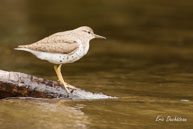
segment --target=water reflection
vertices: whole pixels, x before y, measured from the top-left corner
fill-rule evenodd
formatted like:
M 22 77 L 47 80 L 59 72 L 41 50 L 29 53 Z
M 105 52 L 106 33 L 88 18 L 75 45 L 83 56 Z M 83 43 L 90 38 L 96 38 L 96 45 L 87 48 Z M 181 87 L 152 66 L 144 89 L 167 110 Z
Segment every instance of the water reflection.
M 78 129 L 76 128 L 83 129 L 87 129 L 87 125 L 91 122 L 90 121 L 87 115 L 80 110 L 85 106 L 82 104 L 78 104 L 72 107 L 65 104 L 65 102 L 54 102 L 55 100 L 51 101 L 41 100 L 20 100 L 12 99 L 14 100 L 9 99 L 11 100 L 5 100 L 0 102 L 0 123 L 1 129 L 4 129 L 8 127 L 11 128 L 22 128 L 35 129 L 33 128 L 40 129 L 60 129 L 65 128 Z

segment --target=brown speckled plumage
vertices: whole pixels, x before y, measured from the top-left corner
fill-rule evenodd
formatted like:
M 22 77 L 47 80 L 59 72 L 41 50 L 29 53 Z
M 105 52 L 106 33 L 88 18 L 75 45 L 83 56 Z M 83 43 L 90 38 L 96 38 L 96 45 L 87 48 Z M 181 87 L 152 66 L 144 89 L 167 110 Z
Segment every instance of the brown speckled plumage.
M 56 32 L 56 34 L 52 35 L 41 40 L 32 44 L 28 45 L 20 45 L 17 47 L 21 48 L 25 48 L 29 49 L 43 52 L 56 53 L 68 54 L 76 50 L 79 46 L 76 40 L 71 40 L 69 35 L 64 36 L 60 35 L 59 36 Z
M 79 46 L 77 42 L 79 42 L 76 40 L 80 40 L 83 46 L 85 49 L 89 42 L 89 40 L 87 36 L 82 34 L 82 31 L 76 31 L 77 29 L 74 30 L 62 32 L 59 32 L 52 35 L 32 44 L 26 45 L 20 45 L 17 47 L 21 48 L 25 48 L 38 51 L 44 52 L 55 53 L 68 54 L 77 50 Z M 86 30 L 88 30 L 93 33 L 94 33 L 92 29 L 90 27 L 84 26 L 85 31 Z M 83 28 L 82 26 L 81 28 Z M 77 33 L 78 32 L 80 33 Z

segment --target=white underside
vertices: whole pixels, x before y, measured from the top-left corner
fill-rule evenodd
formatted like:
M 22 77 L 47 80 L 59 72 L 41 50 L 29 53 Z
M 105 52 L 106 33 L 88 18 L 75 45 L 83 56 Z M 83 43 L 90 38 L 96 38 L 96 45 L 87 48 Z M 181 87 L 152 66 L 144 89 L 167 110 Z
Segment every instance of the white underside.
M 87 52 L 88 50 L 85 52 L 84 50 L 83 52 L 82 45 L 77 51 L 72 54 L 68 55 L 70 54 L 62 54 L 54 53 L 42 52 L 29 49 L 25 48 L 15 48 L 15 50 L 20 50 L 29 52 L 36 56 L 38 58 L 42 60 L 46 60 L 51 63 L 56 64 L 61 64 L 72 63 L 78 60 L 84 56 Z

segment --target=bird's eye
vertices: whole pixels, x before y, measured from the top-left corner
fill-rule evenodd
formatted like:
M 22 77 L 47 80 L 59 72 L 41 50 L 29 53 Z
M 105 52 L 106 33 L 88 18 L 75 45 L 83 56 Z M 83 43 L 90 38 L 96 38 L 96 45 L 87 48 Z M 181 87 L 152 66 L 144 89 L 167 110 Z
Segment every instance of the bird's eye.
M 91 34 L 90 30 L 89 32 L 88 30 L 88 34 Z

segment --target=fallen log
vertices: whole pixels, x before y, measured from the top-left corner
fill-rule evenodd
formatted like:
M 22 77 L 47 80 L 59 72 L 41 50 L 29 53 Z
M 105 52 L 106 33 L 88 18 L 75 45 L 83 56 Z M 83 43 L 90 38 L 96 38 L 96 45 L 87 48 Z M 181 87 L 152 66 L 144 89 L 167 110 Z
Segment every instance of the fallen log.
M 69 96 L 66 92 L 61 83 L 59 83 L 59 82 L 46 79 L 40 78 L 30 75 L 22 73 L 16 72 L 9 72 L 1 70 L 0 71 L 0 99 L 10 97 L 26 97 L 45 98 L 69 98 Z
M 69 91 L 72 93 L 68 94 L 67 94 L 62 84 L 57 81 L 50 80 L 42 78 L 40 78 L 27 74 L 16 72 L 11 72 L 0 70 L 0 99 L 12 97 L 25 97 L 44 98 L 57 98 L 76 99 L 99 99 L 118 98 L 105 95 L 101 93 L 93 93 L 89 92 L 79 89 L 73 91 L 69 89 Z

